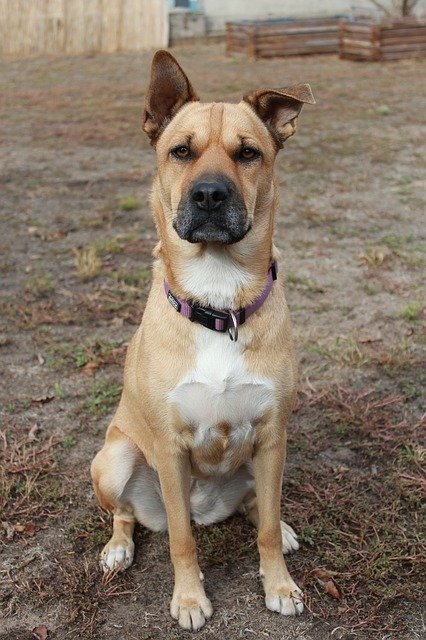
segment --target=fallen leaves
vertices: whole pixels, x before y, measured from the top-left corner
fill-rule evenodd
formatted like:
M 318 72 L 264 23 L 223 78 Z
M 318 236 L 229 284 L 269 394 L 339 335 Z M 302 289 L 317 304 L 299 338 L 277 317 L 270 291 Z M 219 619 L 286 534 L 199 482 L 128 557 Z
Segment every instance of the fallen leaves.
M 6 540 L 10 542 L 14 539 L 15 533 L 19 533 L 30 537 L 34 536 L 38 528 L 35 524 L 31 522 L 23 524 L 19 523 L 14 524 L 3 520 L 2 525 L 4 530 L 6 534 Z
M 342 594 L 338 586 L 335 581 L 333 576 L 336 574 L 321 568 L 315 568 L 311 573 L 316 577 L 317 581 L 324 590 L 330 596 L 335 599 L 341 600 Z
M 47 628 L 44 624 L 40 626 L 34 627 L 32 630 L 33 636 L 39 640 L 48 640 L 49 636 L 49 633 Z

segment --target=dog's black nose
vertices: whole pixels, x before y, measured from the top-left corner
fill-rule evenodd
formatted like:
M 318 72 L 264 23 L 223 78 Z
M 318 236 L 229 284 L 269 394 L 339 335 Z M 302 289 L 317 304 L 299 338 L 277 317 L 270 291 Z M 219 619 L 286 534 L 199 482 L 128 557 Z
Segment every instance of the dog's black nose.
M 194 185 L 191 191 L 191 198 L 200 209 L 206 210 L 210 211 L 219 208 L 222 203 L 228 198 L 229 193 L 227 185 L 223 182 L 219 181 L 202 181 L 204 182 L 199 182 Z

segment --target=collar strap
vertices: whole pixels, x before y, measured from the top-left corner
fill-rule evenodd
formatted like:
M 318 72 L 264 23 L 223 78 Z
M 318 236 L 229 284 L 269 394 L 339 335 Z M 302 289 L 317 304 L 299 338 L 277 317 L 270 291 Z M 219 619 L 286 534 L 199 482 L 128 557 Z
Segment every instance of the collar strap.
M 164 280 L 164 287 L 167 298 L 170 303 L 176 311 L 185 317 L 200 324 L 209 329 L 220 332 L 235 330 L 237 325 L 241 325 L 255 312 L 260 308 L 267 298 L 272 289 L 273 283 L 277 278 L 277 263 L 274 261 L 268 271 L 268 281 L 260 296 L 250 305 L 236 311 L 217 309 L 195 305 L 187 301 L 177 298 L 171 291 L 168 283 Z

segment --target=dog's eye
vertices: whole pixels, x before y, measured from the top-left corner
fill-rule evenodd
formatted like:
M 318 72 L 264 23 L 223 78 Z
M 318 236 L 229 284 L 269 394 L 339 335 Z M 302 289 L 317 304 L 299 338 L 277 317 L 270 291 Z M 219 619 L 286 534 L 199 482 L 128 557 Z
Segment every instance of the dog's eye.
M 171 153 L 176 157 L 182 159 L 188 159 L 190 156 L 190 148 L 184 145 L 180 145 L 172 149 Z
M 260 152 L 255 149 L 251 147 L 243 147 L 240 152 L 239 154 L 239 158 L 243 160 L 251 160 L 256 158 L 260 156 Z

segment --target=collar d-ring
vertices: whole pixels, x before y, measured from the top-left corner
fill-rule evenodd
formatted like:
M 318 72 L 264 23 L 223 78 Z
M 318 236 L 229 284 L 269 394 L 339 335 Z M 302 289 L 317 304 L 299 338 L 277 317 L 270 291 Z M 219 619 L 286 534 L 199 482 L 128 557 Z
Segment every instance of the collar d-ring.
M 229 308 L 228 312 L 232 321 L 233 326 L 228 328 L 228 333 L 231 340 L 232 341 L 236 342 L 238 339 L 238 322 L 235 313 L 231 310 Z

